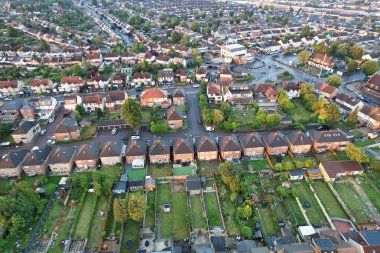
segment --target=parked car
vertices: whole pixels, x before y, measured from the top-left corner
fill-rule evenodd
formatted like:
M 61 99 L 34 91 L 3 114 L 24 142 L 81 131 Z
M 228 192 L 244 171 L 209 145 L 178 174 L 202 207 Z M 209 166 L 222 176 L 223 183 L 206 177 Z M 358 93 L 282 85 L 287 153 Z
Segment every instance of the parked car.
M 43 136 L 46 132 L 48 130 L 44 129 L 42 131 L 41 129 L 40 135 Z
M 50 118 L 48 121 L 49 123 L 53 123 L 55 119 L 54 117 Z
M 198 84 L 193 84 L 192 87 L 195 88 L 199 88 L 201 86 Z
M 112 128 L 111 134 L 114 135 L 117 133 L 117 129 L 115 127 L 113 130 Z
M 370 139 L 374 139 L 378 137 L 378 133 L 376 132 L 370 132 L 369 134 L 368 132 L 368 136 Z
M 52 145 L 56 143 L 56 141 L 54 140 L 49 140 L 48 139 L 47 144 L 52 144 Z

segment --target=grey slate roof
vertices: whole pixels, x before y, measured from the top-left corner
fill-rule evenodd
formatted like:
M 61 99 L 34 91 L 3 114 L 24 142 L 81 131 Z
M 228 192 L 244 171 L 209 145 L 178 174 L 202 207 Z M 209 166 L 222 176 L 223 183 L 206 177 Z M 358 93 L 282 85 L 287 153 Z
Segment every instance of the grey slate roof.
M 52 147 L 50 146 L 46 146 L 42 149 L 34 150 L 27 156 L 22 165 L 25 166 L 35 166 L 44 164 L 49 155 L 52 150 Z
M 29 152 L 29 150 L 18 150 L 20 151 L 11 152 L 6 155 L 3 159 L 0 159 L 0 169 L 11 168 L 15 168 L 20 165 L 20 163 L 24 160 L 26 156 Z
M 25 134 L 27 133 L 34 127 L 38 124 L 40 124 L 36 121 L 23 121 L 20 125 L 12 134 Z
M 49 161 L 49 164 L 53 164 L 68 163 L 72 158 L 76 150 L 74 147 L 58 147 L 53 153 Z

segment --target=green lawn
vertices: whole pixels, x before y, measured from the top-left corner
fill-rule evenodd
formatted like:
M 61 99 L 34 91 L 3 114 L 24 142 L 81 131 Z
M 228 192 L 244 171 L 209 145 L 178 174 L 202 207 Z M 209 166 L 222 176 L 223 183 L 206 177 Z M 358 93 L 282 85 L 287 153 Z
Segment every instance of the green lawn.
M 288 211 L 290 216 L 294 223 L 295 224 L 305 225 L 307 224 L 305 219 L 295 199 L 293 198 L 286 198 L 284 201 L 284 203 Z
M 338 193 L 340 197 L 344 202 L 349 210 L 350 210 L 352 215 L 358 220 L 356 221 L 363 221 L 361 222 L 367 221 L 370 219 L 368 215 L 370 212 L 365 202 L 361 199 L 359 195 L 353 187 L 349 182 L 345 182 L 347 183 L 335 183 L 334 186 L 335 189 Z
M 142 118 L 141 123 L 150 123 L 151 115 L 151 114 L 150 110 L 144 110 L 140 111 L 142 112 Z
M 275 197 L 274 200 L 274 213 L 277 219 L 277 220 L 281 220 L 283 221 L 287 219 L 289 215 L 286 208 L 285 207 L 283 201 L 277 197 Z
M 187 176 L 196 175 L 197 166 L 184 166 L 182 167 L 173 167 L 173 174 L 174 176 L 178 176 L 187 175 Z
M 324 181 L 314 181 L 313 186 L 319 198 L 326 210 L 330 218 L 339 218 L 348 219 L 347 215 L 344 211 L 340 204 L 332 193 Z
M 208 216 L 209 220 L 209 225 L 212 226 L 221 226 L 221 222 L 219 214 L 218 207 L 217 199 L 215 193 L 205 193 L 204 196 L 205 196 L 205 200 L 207 211 Z
M 160 165 L 150 164 L 148 167 L 148 175 L 152 176 L 154 178 L 160 177 L 171 176 L 172 174 L 172 164 L 166 164 Z
M 292 102 L 294 105 L 293 111 L 291 115 L 294 121 L 298 121 L 302 123 L 307 123 L 316 122 L 316 118 L 314 114 L 307 110 L 306 111 L 305 104 L 300 100 L 302 99 L 293 99 Z
M 97 171 L 97 172 L 111 176 L 114 180 L 118 180 L 120 176 L 123 169 L 122 167 L 102 167 L 101 169 Z
M 123 253 L 135 253 L 139 246 L 139 240 L 140 226 L 139 222 L 136 222 L 128 219 L 124 226 L 123 236 L 121 244 L 120 252 Z M 127 240 L 128 241 L 132 241 L 133 243 L 132 247 L 127 248 L 126 245 Z
M 274 235 L 276 234 L 278 229 L 274 216 L 272 212 L 269 208 L 258 207 L 259 213 L 260 211 L 261 222 L 265 229 L 265 236 L 269 236 Z
M 61 199 L 54 199 L 53 203 L 50 208 L 48 214 L 45 218 L 45 223 L 43 227 L 43 228 L 40 229 L 40 231 L 44 231 L 46 228 L 46 232 L 44 232 L 45 235 L 50 236 L 54 229 L 61 216 L 63 213 L 65 206 L 64 208 L 63 200 Z
M 190 197 L 191 205 L 192 219 L 192 223 L 193 229 L 207 228 L 206 227 L 206 222 L 204 218 L 203 217 L 203 204 L 202 199 L 200 195 L 194 195 Z
M 357 129 L 352 130 L 351 132 L 355 137 L 359 137 L 363 136 L 363 133 L 359 130 Z
M 364 147 L 377 143 L 374 140 L 370 139 L 367 140 L 357 141 L 352 142 L 355 146 L 360 147 Z
M 146 194 L 148 194 L 147 199 L 147 204 L 145 220 L 145 227 L 149 227 L 153 229 L 154 229 L 155 225 L 155 196 L 156 192 L 154 191 L 150 191 Z
M 173 195 L 173 239 L 176 240 L 182 240 L 189 237 L 189 228 L 187 220 L 187 199 L 186 192 L 174 192 Z
M 90 248 L 97 248 L 102 235 L 103 227 L 106 221 L 106 217 L 105 215 L 101 216 L 101 212 L 105 212 L 106 211 L 109 197 L 107 196 L 102 195 L 98 198 L 95 211 L 94 216 L 92 220 L 88 238 L 87 247 Z
M 184 105 L 180 105 L 176 107 L 177 109 L 178 110 L 182 112 L 185 112 L 186 110 L 186 106 Z
M 145 169 L 129 169 L 127 170 L 128 180 L 140 180 L 145 179 Z
M 216 160 L 214 161 L 198 161 L 198 167 L 201 174 L 219 174 L 218 167 L 219 163 L 220 162 Z
M 234 110 L 232 114 L 232 116 L 235 121 L 243 123 L 250 122 L 254 120 L 256 116 L 255 110 L 251 109 L 252 110 Z
M 336 155 L 335 156 L 330 154 L 330 152 L 328 156 L 327 153 L 324 153 L 316 154 L 316 156 L 319 160 L 323 162 L 332 161 L 340 161 L 349 160 L 349 159 L 346 154 L 345 151 L 335 151 Z
M 248 169 L 258 170 L 270 168 L 269 164 L 268 163 L 267 159 L 263 158 L 264 159 L 256 160 L 250 160 L 246 162 L 248 167 Z
M 81 130 L 81 136 L 87 136 L 94 135 L 96 133 L 97 129 L 97 124 L 93 124 L 93 125 L 87 127 L 83 127 Z
M 92 213 L 96 206 L 97 200 L 95 193 L 87 193 L 85 199 L 84 203 L 81 210 L 80 211 L 78 220 L 74 231 L 72 236 L 73 240 L 84 240 L 87 236 L 90 229 L 90 226 L 92 218 Z
M 326 219 L 324 215 L 312 193 L 309 187 L 306 182 L 302 181 L 303 182 L 294 183 L 293 186 L 296 190 L 297 191 L 297 195 L 302 205 L 305 201 L 309 202 L 311 206 L 308 208 L 306 208 L 306 214 L 308 217 L 311 223 L 315 224 L 319 224 L 322 221 L 326 221 Z
M 158 216 L 160 211 L 161 213 L 160 207 L 164 205 L 166 203 L 170 203 L 172 206 L 171 185 L 167 183 L 164 184 L 158 184 L 157 203 L 156 209 L 157 213 Z M 161 238 L 170 238 L 172 235 L 172 229 L 173 225 L 172 216 L 172 210 L 171 212 L 165 213 L 163 211 L 161 218 Z
M 110 235 L 112 232 L 113 222 L 114 224 L 115 219 L 113 211 L 113 205 L 115 197 L 112 197 L 112 198 L 109 210 L 108 211 L 107 223 L 106 227 L 106 231 L 105 235 L 106 237 L 110 236 Z
M 360 185 L 363 190 L 367 196 L 379 213 L 380 213 L 380 200 L 378 192 L 373 188 L 371 184 L 367 183 L 363 183 Z

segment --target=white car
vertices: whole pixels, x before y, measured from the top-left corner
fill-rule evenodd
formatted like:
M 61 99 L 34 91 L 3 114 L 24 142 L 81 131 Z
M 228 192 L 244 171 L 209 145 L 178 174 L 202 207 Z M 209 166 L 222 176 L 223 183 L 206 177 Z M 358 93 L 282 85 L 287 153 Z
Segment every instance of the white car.
M 48 130 L 44 129 L 40 132 L 41 136 L 43 136 L 46 132 Z
M 114 135 L 117 133 L 117 129 L 115 127 L 113 130 L 112 128 L 111 134 Z
M 140 136 L 136 135 L 132 135 L 131 138 L 131 140 L 139 140 L 140 138 Z
M 38 150 L 39 150 L 39 147 L 38 146 L 34 146 L 31 150 L 31 151 Z
M 192 87 L 195 88 L 199 88 L 201 86 L 198 84 L 193 84 Z
M 48 139 L 47 144 L 53 144 L 51 145 L 55 144 L 55 140 L 49 140 Z
M 53 118 L 55 117 L 51 118 L 47 121 L 50 123 L 54 122 L 55 119 Z

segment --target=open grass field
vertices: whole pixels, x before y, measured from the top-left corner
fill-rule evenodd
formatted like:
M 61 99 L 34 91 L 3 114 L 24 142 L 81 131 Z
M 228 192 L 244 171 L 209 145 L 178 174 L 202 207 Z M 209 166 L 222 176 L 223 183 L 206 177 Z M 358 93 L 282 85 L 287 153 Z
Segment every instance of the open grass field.
M 250 160 L 246 162 L 248 169 L 257 170 L 265 169 L 269 168 L 269 165 L 267 159 L 263 158 L 264 159 L 254 160 Z
M 147 199 L 147 204 L 145 220 L 145 227 L 149 227 L 153 229 L 155 226 L 155 196 L 156 192 L 154 191 L 150 191 L 146 194 L 148 194 Z
M 269 236 L 274 235 L 278 232 L 278 228 L 273 214 L 271 210 L 268 208 L 259 207 L 258 210 L 259 211 L 262 223 L 265 229 L 265 236 Z
M 217 199 L 215 193 L 205 193 L 204 196 L 205 196 L 205 200 L 207 211 L 209 221 L 209 225 L 214 227 L 215 226 L 221 226 L 221 220 L 219 214 Z
M 96 206 L 97 200 L 95 193 L 87 193 L 81 211 L 80 209 L 79 218 L 74 231 L 72 237 L 75 240 L 85 239 L 87 236 L 89 231 L 92 218 L 92 213 Z
M 140 180 L 145 179 L 145 169 L 128 169 L 127 171 L 128 179 L 131 180 Z
M 172 164 L 156 165 L 151 164 L 151 165 L 148 166 L 148 175 L 149 175 L 155 178 L 160 177 L 171 176 L 172 174 Z
M 202 174 L 219 174 L 218 168 L 219 162 L 215 160 L 216 161 L 199 161 L 198 163 L 198 167 L 201 175 Z
M 287 209 L 291 219 L 293 220 L 294 224 L 306 225 L 306 221 L 295 199 L 293 198 L 286 198 L 284 201 L 284 205 L 285 205 Z
M 101 213 L 106 211 L 108 202 L 108 196 L 102 195 L 97 199 L 96 209 L 91 224 L 88 237 L 87 248 L 97 248 L 102 235 L 103 227 L 106 221 L 106 217 L 105 215 L 101 216 Z
M 306 182 L 302 181 L 303 182 L 294 183 L 293 186 L 296 190 L 298 196 L 301 203 L 302 204 L 306 201 L 310 203 L 310 207 L 306 209 L 306 214 L 312 224 L 318 224 L 322 221 L 326 221 L 326 219 L 316 200 L 313 195 L 313 194 L 310 189 Z
M 202 215 L 203 211 L 203 202 L 201 196 L 202 195 L 194 195 L 190 197 L 191 207 L 192 221 L 192 225 L 193 229 L 197 229 L 206 228 L 206 222 Z
M 331 218 L 338 218 L 347 219 L 349 218 L 333 194 L 328 187 L 325 182 L 321 181 L 314 181 L 312 185 L 328 214 Z
M 173 239 L 176 240 L 182 240 L 189 237 L 189 226 L 187 220 L 187 199 L 186 192 L 174 192 L 173 195 Z
M 370 212 L 365 202 L 361 199 L 359 195 L 354 188 L 349 182 L 345 183 L 335 183 L 334 186 L 335 189 L 338 193 L 340 197 L 344 202 L 349 210 L 350 210 L 352 214 L 357 220 L 358 221 L 367 221 L 370 219 L 368 215 Z

